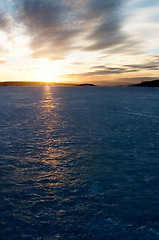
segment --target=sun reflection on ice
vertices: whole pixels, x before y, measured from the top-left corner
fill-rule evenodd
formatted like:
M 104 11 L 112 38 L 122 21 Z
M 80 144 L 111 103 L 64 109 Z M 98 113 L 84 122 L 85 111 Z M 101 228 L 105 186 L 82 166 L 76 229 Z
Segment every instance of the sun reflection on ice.
M 41 107 L 44 109 L 45 109 L 45 113 L 52 111 L 53 108 L 55 108 L 55 105 L 53 101 L 53 95 L 52 97 L 51 87 L 48 85 L 47 84 L 44 88 L 44 99 L 43 99 Z
M 41 107 L 42 109 L 41 113 L 43 129 L 43 134 L 45 135 L 44 140 L 45 138 L 45 144 L 44 142 L 45 148 L 44 146 L 45 151 L 43 154 L 43 156 L 45 156 L 43 160 L 46 164 L 48 162 L 50 165 L 50 162 L 55 163 L 55 158 L 59 157 L 61 150 L 62 149 L 57 147 L 61 144 L 61 138 L 60 140 L 59 135 L 60 129 L 59 131 L 60 125 L 59 120 L 59 116 L 57 113 L 57 105 L 53 97 L 53 93 L 56 88 L 48 86 L 47 84 L 44 88 L 44 97 L 42 101 Z

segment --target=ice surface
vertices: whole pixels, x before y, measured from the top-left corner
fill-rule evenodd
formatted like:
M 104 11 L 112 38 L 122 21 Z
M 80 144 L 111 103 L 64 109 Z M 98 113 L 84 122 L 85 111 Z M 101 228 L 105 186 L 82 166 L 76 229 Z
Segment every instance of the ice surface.
M 159 182 L 158 160 L 159 156 L 159 110 L 158 106 L 159 98 L 159 89 L 145 88 L 98 88 L 58 87 L 0 87 L 0 94 L 0 187 L 1 191 L 0 200 L 1 207 L 0 224 L 0 239 L 65 239 L 95 239 L 128 240 L 159 239 L 159 192 L 158 188 Z

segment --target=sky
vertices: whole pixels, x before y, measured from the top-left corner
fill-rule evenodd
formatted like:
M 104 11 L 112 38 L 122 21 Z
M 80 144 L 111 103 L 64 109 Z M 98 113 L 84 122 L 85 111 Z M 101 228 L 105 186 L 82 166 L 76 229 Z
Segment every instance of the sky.
M 155 0 L 51 0 L 0 0 L 0 81 L 43 81 L 71 83 L 92 83 L 100 85 L 110 85 L 131 84 L 143 81 L 157 79 L 159 74 L 159 1 Z

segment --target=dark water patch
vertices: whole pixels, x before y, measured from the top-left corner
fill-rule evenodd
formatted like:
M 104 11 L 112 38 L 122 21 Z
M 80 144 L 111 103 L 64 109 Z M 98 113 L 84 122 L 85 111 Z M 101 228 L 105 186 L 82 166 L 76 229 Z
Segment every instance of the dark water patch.
M 91 239 L 130 240 L 159 239 L 158 233 L 159 229 L 159 193 L 158 189 L 159 179 L 158 169 L 159 145 L 159 130 L 158 126 L 159 114 L 158 102 L 159 98 L 158 90 L 130 88 L 62 88 L 42 88 L 22 87 L 12 88 L 0 89 L 0 124 L 1 128 L 0 135 L 0 189 L 1 193 L 0 198 L 1 211 L 0 220 L 0 239 L 33 239 L 37 240 L 42 239 Z

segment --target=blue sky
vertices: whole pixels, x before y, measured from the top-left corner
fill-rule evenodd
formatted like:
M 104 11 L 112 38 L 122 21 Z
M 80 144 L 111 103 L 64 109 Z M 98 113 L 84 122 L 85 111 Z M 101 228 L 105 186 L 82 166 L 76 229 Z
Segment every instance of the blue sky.
M 7 0 L 0 0 L 0 13 L 0 81 L 9 81 L 13 80 L 34 81 L 73 82 L 90 82 L 98 84 L 113 85 L 124 83 L 134 83 L 144 80 L 155 79 L 158 77 L 159 65 L 159 5 L 158 1 L 138 0 L 71 0 Z

